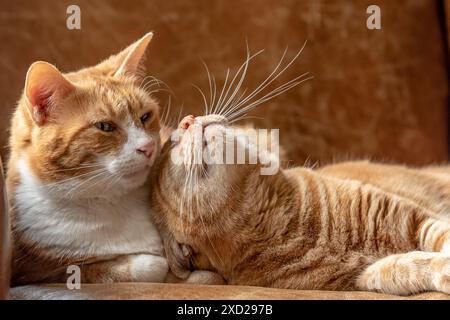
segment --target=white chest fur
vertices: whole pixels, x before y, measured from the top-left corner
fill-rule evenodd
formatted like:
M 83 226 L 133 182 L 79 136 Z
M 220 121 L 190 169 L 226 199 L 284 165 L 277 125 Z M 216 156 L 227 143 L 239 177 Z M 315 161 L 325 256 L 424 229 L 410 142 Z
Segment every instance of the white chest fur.
M 152 221 L 149 203 L 149 190 L 143 187 L 124 195 L 89 199 L 66 199 L 53 195 L 51 190 L 40 182 L 34 177 L 25 160 L 23 159 L 17 164 L 21 177 L 21 183 L 15 189 L 15 204 L 17 212 L 16 228 L 22 231 L 27 239 L 41 245 L 55 247 L 63 253 L 73 257 L 79 257 L 94 256 L 98 257 L 138 253 L 163 254 L 162 242 L 158 232 Z M 103 190 L 106 195 L 108 190 Z

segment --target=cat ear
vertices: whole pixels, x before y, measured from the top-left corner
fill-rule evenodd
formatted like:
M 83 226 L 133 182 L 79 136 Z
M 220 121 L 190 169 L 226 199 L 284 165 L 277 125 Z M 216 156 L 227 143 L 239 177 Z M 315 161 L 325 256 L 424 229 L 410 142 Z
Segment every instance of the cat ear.
M 139 71 L 142 66 L 143 58 L 148 45 L 153 37 L 153 33 L 149 32 L 140 39 L 125 49 L 117 55 L 120 64 L 115 73 L 114 76 L 127 75 L 137 75 Z
M 75 86 L 68 80 L 61 73 L 56 67 L 46 62 L 39 61 L 32 64 L 29 68 L 26 76 L 25 89 L 25 97 L 28 110 L 34 121 L 39 125 L 44 124 L 49 115 L 50 107 L 58 101 L 62 99 L 75 90 Z

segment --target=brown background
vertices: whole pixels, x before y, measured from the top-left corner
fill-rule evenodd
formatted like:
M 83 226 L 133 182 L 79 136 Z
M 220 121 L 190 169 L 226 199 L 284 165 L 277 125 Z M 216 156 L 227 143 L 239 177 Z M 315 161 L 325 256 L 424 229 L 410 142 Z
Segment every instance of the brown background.
M 244 59 L 246 37 L 252 50 L 267 49 L 251 67 L 247 86 L 252 89 L 269 74 L 288 45 L 290 57 L 308 40 L 308 44 L 301 57 L 277 84 L 308 70 L 315 78 L 256 110 L 251 115 L 264 118 L 254 120 L 259 127 L 280 128 L 281 138 L 293 163 L 301 164 L 307 159 L 324 162 L 349 157 L 364 157 L 415 164 L 445 161 L 448 156 L 447 130 L 448 86 L 446 18 L 442 1 L 425 0 L 383 1 L 312 0 L 308 1 L 282 0 L 253 1 L 247 0 L 192 1 L 178 0 L 122 1 L 1 1 L 0 9 L 0 145 L 5 145 L 9 118 L 22 89 L 27 68 L 34 60 L 47 60 L 65 72 L 94 64 L 129 44 L 151 29 L 155 32 L 147 63 L 149 72 L 167 83 L 175 93 L 174 114 L 178 114 L 178 106 L 184 102 L 184 113 L 201 112 L 202 99 L 190 84 L 195 83 L 207 89 L 207 77 L 199 58 L 203 58 L 219 80 L 224 78 L 226 67 L 237 67 Z M 366 9 L 369 4 L 378 4 L 382 11 L 382 30 L 366 29 Z M 66 25 L 66 7 L 77 3 L 81 8 L 81 30 L 67 30 Z

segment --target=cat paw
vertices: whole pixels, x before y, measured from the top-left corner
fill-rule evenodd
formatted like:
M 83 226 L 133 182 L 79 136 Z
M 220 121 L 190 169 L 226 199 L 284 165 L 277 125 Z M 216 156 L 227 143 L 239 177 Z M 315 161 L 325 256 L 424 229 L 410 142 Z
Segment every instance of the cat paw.
M 130 261 L 129 268 L 132 278 L 137 282 L 164 282 L 169 269 L 167 260 L 163 257 L 154 255 L 145 254 L 141 254 L 130 257 Z
M 438 266 L 438 269 L 432 280 L 437 291 L 444 292 L 442 293 L 450 294 L 450 258 L 446 258 L 443 262 L 442 260 L 442 265 Z
M 222 276 L 217 273 L 209 271 L 197 270 L 192 272 L 186 280 L 186 283 L 194 284 L 215 285 L 224 285 L 227 283 L 226 282 Z
M 192 250 L 191 247 L 177 242 L 173 235 L 164 233 L 163 236 L 163 241 L 164 243 L 166 256 L 168 261 L 169 267 L 175 276 L 181 279 L 187 279 L 190 273 L 190 262 L 192 254 Z

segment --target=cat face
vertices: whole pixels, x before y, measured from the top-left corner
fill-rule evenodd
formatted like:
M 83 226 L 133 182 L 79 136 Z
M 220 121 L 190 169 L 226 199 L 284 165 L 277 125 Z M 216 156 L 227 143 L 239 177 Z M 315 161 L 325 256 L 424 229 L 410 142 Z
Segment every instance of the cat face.
M 210 218 L 222 211 L 223 206 L 231 206 L 237 200 L 241 188 L 248 173 L 253 171 L 257 172 L 259 165 L 249 164 L 216 163 L 210 157 L 216 152 L 223 152 L 225 157 L 226 144 L 231 143 L 231 147 L 235 150 L 237 144 L 233 143 L 236 137 L 227 133 L 227 120 L 222 116 L 212 115 L 188 119 L 188 126 L 182 122 L 177 134 L 172 136 L 173 140 L 171 144 L 165 144 L 160 160 L 159 177 L 159 188 L 162 198 L 157 195 L 154 201 L 155 205 L 163 199 L 164 204 L 159 212 L 164 218 L 174 231 L 180 227 L 178 236 L 183 238 L 183 234 L 196 225 L 204 227 Z
M 185 118 L 180 125 L 181 126 L 177 132 L 178 136 L 173 136 L 174 144 L 171 154 L 171 160 L 179 175 L 191 174 L 205 178 L 207 174 L 211 175 L 213 171 L 216 175 L 220 169 L 222 164 L 213 161 L 207 157 L 217 152 L 225 153 L 226 126 L 227 122 L 225 117 L 218 115 L 208 115 L 195 118 L 191 116 Z
M 20 102 L 18 110 L 19 116 L 14 117 L 11 142 L 13 150 L 20 147 L 22 156 L 33 175 L 45 184 L 57 186 L 54 190 L 75 197 L 87 197 L 121 193 L 140 186 L 144 183 L 160 149 L 159 131 L 160 123 L 157 103 L 140 85 L 142 80 L 138 78 L 140 62 L 152 35 L 148 34 L 121 52 L 96 66 L 67 74 L 62 74 L 53 66 L 44 62 L 36 62 L 30 68 L 27 74 L 24 96 Z

